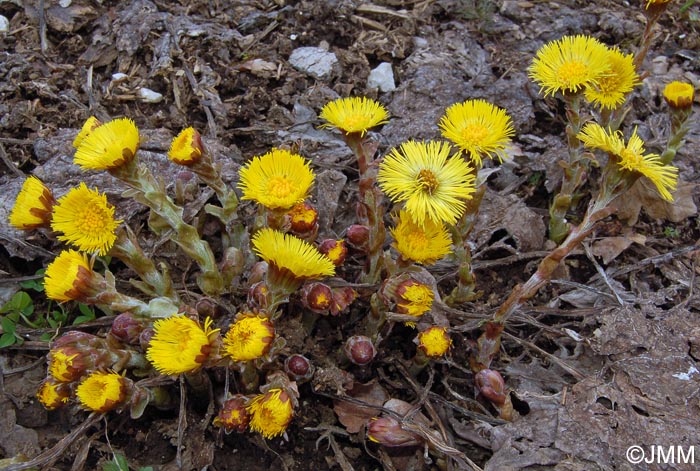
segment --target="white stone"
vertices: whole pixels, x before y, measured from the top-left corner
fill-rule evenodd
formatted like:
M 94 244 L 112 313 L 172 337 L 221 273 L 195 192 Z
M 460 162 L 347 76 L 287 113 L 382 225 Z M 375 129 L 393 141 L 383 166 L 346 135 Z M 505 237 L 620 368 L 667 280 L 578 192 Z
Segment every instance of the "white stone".
M 128 76 L 127 74 L 119 72 L 112 74 L 112 81 L 119 82 L 124 80 L 129 77 Z
M 10 27 L 9 21 L 5 16 L 1 15 L 0 16 L 0 33 L 5 33 L 9 32 L 9 25 Z
M 374 69 L 370 71 L 367 84 L 367 88 L 378 88 L 380 92 L 389 92 L 395 90 L 396 88 L 393 71 L 391 64 L 387 62 L 383 62 Z
M 302 47 L 294 50 L 291 54 L 289 60 L 290 64 L 296 69 L 309 74 L 318 79 L 326 79 L 330 77 L 334 67 L 339 66 L 339 62 L 335 54 L 324 50 L 318 47 Z
M 163 100 L 163 95 L 148 88 L 143 87 L 139 89 L 139 95 L 142 101 L 148 103 L 157 103 Z
M 65 8 L 69 7 L 72 3 L 72 0 L 59 0 L 59 5 L 64 8 Z

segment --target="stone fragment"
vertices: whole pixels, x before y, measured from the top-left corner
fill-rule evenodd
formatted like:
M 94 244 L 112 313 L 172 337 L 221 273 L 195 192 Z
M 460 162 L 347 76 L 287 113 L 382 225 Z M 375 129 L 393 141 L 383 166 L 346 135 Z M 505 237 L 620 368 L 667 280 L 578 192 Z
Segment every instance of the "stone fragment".
M 389 92 L 395 90 L 396 88 L 394 76 L 391 64 L 387 62 L 383 62 L 370 72 L 368 79 L 367 86 L 369 88 L 377 88 L 381 92 Z
M 330 77 L 335 68 L 339 67 L 339 62 L 337 56 L 333 53 L 318 47 L 302 47 L 294 50 L 291 54 L 289 60 L 290 64 L 296 69 L 306 73 L 318 79 L 326 79 Z

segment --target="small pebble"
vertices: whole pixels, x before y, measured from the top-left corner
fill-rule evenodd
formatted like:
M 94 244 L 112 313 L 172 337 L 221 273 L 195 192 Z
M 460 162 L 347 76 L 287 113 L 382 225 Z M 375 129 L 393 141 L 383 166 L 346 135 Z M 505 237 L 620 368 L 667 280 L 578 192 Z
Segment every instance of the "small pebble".
M 112 78 L 112 81 L 119 82 L 124 80 L 129 77 L 128 76 L 127 74 L 118 72 L 119 73 L 114 73 L 111 78 Z
M 142 101 L 148 103 L 157 103 L 163 100 L 163 95 L 148 88 L 143 87 L 139 89 L 139 95 Z
M 0 33 L 5 33 L 9 32 L 9 21 L 5 16 L 1 15 L 0 16 Z
M 59 5 L 64 8 L 65 8 L 69 7 L 72 3 L 72 0 L 59 0 Z

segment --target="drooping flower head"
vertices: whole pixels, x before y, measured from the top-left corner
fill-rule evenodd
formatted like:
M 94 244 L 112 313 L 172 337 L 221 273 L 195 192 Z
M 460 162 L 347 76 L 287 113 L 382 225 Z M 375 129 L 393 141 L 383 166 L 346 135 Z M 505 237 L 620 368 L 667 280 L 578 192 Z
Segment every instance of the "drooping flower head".
M 60 198 L 54 208 L 51 226 L 54 231 L 64 233 L 57 238 L 69 243 L 86 252 L 92 252 L 96 251 L 101 255 L 105 255 L 116 241 L 116 230 L 121 221 L 114 218 L 114 207 L 108 202 L 105 194 L 100 194 L 97 189 L 91 190 L 82 182 L 79 187 L 71 189 L 68 193 Z
M 694 98 L 694 86 L 689 83 L 677 81 L 673 81 L 665 86 L 663 93 L 664 99 L 669 106 L 674 109 L 691 109 Z
M 474 176 L 468 164 L 460 157 L 449 158 L 450 147 L 447 143 L 435 141 L 429 142 L 406 141 L 398 149 L 394 149 L 381 161 L 377 178 L 380 188 L 395 202 L 405 202 L 405 209 L 418 224 L 422 225 L 429 221 L 455 223 L 461 215 L 465 206 L 464 199 L 470 199 L 474 190 Z
M 668 201 L 674 201 L 670 191 L 675 189 L 677 184 L 678 168 L 663 164 L 657 154 L 645 154 L 644 142 L 638 136 L 635 130 L 626 145 L 620 131 L 612 132 L 607 131 L 601 126 L 595 123 L 587 123 L 577 137 L 583 142 L 586 147 L 604 150 L 616 159 L 618 166 L 623 170 L 640 174 L 648 178 L 656 187 L 663 198 Z
M 250 361 L 264 356 L 269 352 L 275 337 L 275 330 L 273 324 L 267 317 L 250 314 L 243 314 L 232 324 L 223 341 L 224 346 L 224 350 L 223 354 L 235 361 Z
M 168 154 L 168 158 L 176 164 L 187 166 L 195 164 L 202 156 L 205 150 L 202 142 L 200 133 L 192 127 L 188 127 L 180 132 L 172 141 Z
M 258 432 L 268 439 L 278 436 L 284 433 L 293 416 L 294 411 L 292 401 L 288 393 L 281 389 L 271 389 L 266 393 L 257 396 L 248 404 L 247 409 L 251 417 L 249 426 L 252 431 Z
M 577 93 L 592 85 L 597 85 L 600 78 L 606 74 L 609 68 L 607 47 L 596 39 L 585 35 L 565 36 L 560 39 L 548 43 L 538 50 L 536 56 L 528 70 L 530 78 L 540 85 L 540 93 L 544 92 L 545 96 L 558 92 L 567 93 Z
M 25 180 L 17 197 L 9 218 L 10 224 L 18 229 L 27 230 L 50 226 L 52 214 L 52 208 L 56 202 L 50 190 L 35 176 L 30 176 Z
M 393 247 L 398 251 L 403 259 L 426 265 L 432 264 L 449 253 L 451 249 L 451 238 L 443 223 L 426 220 L 422 226 L 415 222 L 407 212 L 403 210 L 400 213 L 398 222 L 395 228 L 391 230 L 394 241 Z
M 140 143 L 139 132 L 134 122 L 127 118 L 119 118 L 94 127 L 81 139 L 75 138 L 78 143 L 76 153 L 74 157 L 74 163 L 78 165 L 84 170 L 113 170 L 127 164 L 133 160 Z M 91 120 L 88 120 L 81 133 L 85 130 Z
M 55 381 L 51 378 L 47 378 L 42 381 L 36 394 L 36 396 L 40 403 L 48 410 L 54 410 L 63 407 L 68 403 L 70 396 L 70 389 L 64 384 Z
M 253 200 L 270 209 L 289 209 L 296 204 L 304 201 L 308 195 L 315 178 L 309 162 L 301 156 L 282 149 L 274 149 L 261 156 L 255 157 L 239 170 L 240 180 L 238 187 L 243 193 L 242 200 Z
M 398 285 L 395 291 L 396 306 L 397 313 L 410 315 L 418 318 L 431 309 L 434 299 L 434 293 L 432 288 L 411 278 L 409 278 Z M 415 323 L 405 323 L 411 327 L 415 326 Z
M 446 328 L 442 327 L 433 326 L 419 333 L 417 338 L 418 342 L 418 348 L 427 356 L 433 358 L 439 357 L 445 355 L 451 346 L 452 342 Z
M 85 122 L 79 132 L 76 136 L 72 144 L 75 149 L 77 149 L 83 141 L 93 130 L 102 125 L 102 122 L 98 120 L 95 116 L 90 116 Z
M 211 329 L 212 319 L 206 318 L 203 328 L 198 322 L 183 315 L 175 315 L 170 317 L 158 320 L 153 324 L 154 333 L 150 341 L 146 356 L 158 372 L 165 375 L 174 375 L 191 372 L 199 369 L 208 358 L 219 329 Z
M 46 268 L 44 281 L 45 291 L 48 298 L 60 302 L 65 302 L 73 300 L 85 301 L 102 291 L 104 287 L 104 280 L 102 276 L 93 271 L 87 255 L 73 250 L 64 250 Z
M 620 51 L 618 47 L 607 48 L 607 53 L 608 71 L 597 79 L 597 83 L 586 88 L 584 93 L 586 100 L 599 106 L 611 110 L 616 108 L 624 103 L 628 94 L 641 82 L 634 65 L 634 58 L 633 54 L 626 54 Z
M 47 356 L 48 367 L 48 371 L 51 378 L 58 382 L 71 382 L 80 378 L 85 372 L 87 367 L 87 363 L 86 359 L 79 349 L 69 346 L 58 347 L 50 350 Z
M 221 409 L 213 421 L 213 425 L 224 429 L 227 434 L 233 431 L 240 433 L 245 431 L 250 421 L 250 415 L 245 407 L 248 401 L 245 395 L 236 395 L 224 401 Z
M 413 447 L 424 443 L 421 437 L 417 434 L 403 428 L 398 420 L 390 416 L 384 417 L 374 417 L 370 419 L 367 425 L 367 438 L 371 441 L 387 447 Z
M 131 384 L 130 380 L 114 372 L 105 373 L 107 372 L 96 371 L 85 378 L 78 386 L 76 390 L 76 395 L 82 407 L 88 410 L 102 413 L 107 412 L 116 408 L 123 404 L 127 398 Z
M 515 132 L 509 115 L 502 109 L 484 100 L 476 99 L 454 104 L 447 109 L 439 124 L 443 136 L 457 145 L 460 149 L 466 153 L 475 166 L 481 167 L 483 157 L 498 158 L 501 163 L 506 156 L 505 152 Z
M 269 228 L 264 228 L 255 233 L 252 239 L 253 251 L 269 264 L 268 282 L 272 274 L 274 279 L 288 278 L 287 274 L 298 281 L 335 275 L 335 266 L 329 258 L 321 253 L 312 245 L 292 235 L 283 233 Z
M 342 239 L 338 240 L 334 239 L 324 239 L 319 245 L 319 251 L 325 255 L 337 266 L 341 266 L 345 260 L 348 252 L 346 242 Z
M 335 100 L 326 104 L 322 109 L 319 117 L 327 122 L 321 126 L 323 128 L 334 127 L 347 134 L 358 133 L 363 136 L 370 129 L 381 124 L 388 122 L 389 114 L 383 105 L 371 99 L 364 97 L 349 97 Z
M 307 203 L 304 202 L 294 205 L 288 213 L 290 228 L 290 232 L 300 237 L 304 237 L 309 234 L 316 234 L 318 227 L 317 223 L 318 219 L 318 213 L 316 209 Z

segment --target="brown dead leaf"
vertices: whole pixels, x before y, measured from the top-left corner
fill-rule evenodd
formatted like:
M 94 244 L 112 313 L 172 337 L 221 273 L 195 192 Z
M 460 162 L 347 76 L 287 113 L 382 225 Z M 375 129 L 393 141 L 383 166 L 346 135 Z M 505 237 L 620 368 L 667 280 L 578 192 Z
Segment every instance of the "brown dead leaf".
M 358 433 L 369 419 L 378 415 L 377 409 L 361 406 L 347 401 L 337 400 L 334 405 L 334 410 L 339 420 L 346 428 L 349 433 Z M 387 400 L 389 396 L 385 389 L 375 381 L 364 384 L 355 384 L 353 388 L 347 392 L 352 397 L 371 405 L 382 406 Z
M 629 190 L 613 202 L 618 207 L 617 216 L 631 227 L 637 222 L 642 207 L 646 214 L 655 219 L 663 219 L 673 222 L 680 222 L 689 217 L 697 214 L 697 207 L 692 199 L 698 184 L 686 182 L 679 182 L 677 190 L 672 192 L 674 200 L 671 204 L 662 199 L 652 184 L 640 178 Z
M 640 234 L 630 232 L 630 233 L 622 236 L 614 237 L 606 237 L 599 240 L 594 243 L 592 249 L 593 254 L 597 257 L 601 257 L 606 265 L 616 258 L 635 242 L 643 246 L 646 241 L 646 237 Z

